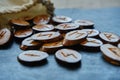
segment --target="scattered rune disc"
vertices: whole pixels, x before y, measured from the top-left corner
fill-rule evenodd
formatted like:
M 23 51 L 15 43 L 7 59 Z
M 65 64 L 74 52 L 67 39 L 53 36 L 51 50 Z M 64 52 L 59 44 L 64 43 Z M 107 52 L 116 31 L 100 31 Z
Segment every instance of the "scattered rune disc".
M 100 47 L 101 51 L 103 53 L 103 57 L 106 58 L 104 59 L 110 63 L 117 65 L 120 65 L 120 48 L 117 47 L 110 44 L 105 44 Z
M 14 36 L 17 38 L 21 38 L 19 39 L 28 37 L 31 35 L 32 35 L 33 31 L 32 29 L 20 29 L 22 30 L 17 30 L 14 32 Z
M 32 27 L 33 30 L 38 31 L 50 31 L 54 29 L 54 26 L 53 25 L 45 24 L 38 24 L 40 25 L 36 25 Z
M 79 28 L 79 26 L 73 23 L 63 23 L 65 24 L 60 24 L 55 27 L 55 29 L 57 29 L 61 31 L 65 31 L 74 30 Z
M 99 36 L 103 41 L 104 43 L 117 44 L 120 39 L 120 37 L 117 35 L 113 33 L 107 32 L 103 32 L 99 34 Z
M 53 41 L 51 42 L 58 40 L 59 40 L 59 39 L 61 35 L 59 32 L 49 31 L 51 32 L 41 32 L 33 35 L 30 37 L 34 40 L 45 42 L 50 42 Z
M 64 39 L 63 44 L 65 46 L 70 46 L 78 44 L 86 39 L 87 35 L 88 34 L 84 31 L 80 30 L 73 30 L 75 31 L 71 31 L 66 34 Z
M 29 37 L 25 39 L 24 39 L 21 44 L 20 47 L 22 50 L 37 49 L 41 47 L 40 46 L 43 44 L 39 42 L 34 40 L 30 37 Z
M 100 50 L 100 46 L 103 45 L 103 42 L 98 39 L 92 38 L 87 38 L 86 40 L 80 43 L 80 45 L 85 49 L 83 50 L 94 51 L 99 51 Z
M 62 42 L 63 44 L 63 40 L 54 42 L 50 43 L 47 43 L 43 44 L 42 48 L 41 49 L 41 50 L 49 53 L 53 53 L 64 46 L 63 45 Z
M 49 55 L 45 52 L 34 50 L 27 50 L 29 51 L 25 51 L 19 54 L 18 56 L 18 60 L 21 62 L 30 63 L 34 63 L 39 62 L 46 59 L 48 56 Z
M 5 28 L 4 28 L 0 30 L 0 46 L 2 46 L 6 44 L 10 41 L 12 35 L 9 29 Z
M 36 24 L 47 24 L 49 22 L 50 18 L 50 16 L 46 15 L 37 15 L 39 16 L 35 16 L 33 20 L 33 23 Z
M 20 18 L 21 19 L 14 19 L 10 20 L 11 25 L 15 26 L 14 27 L 14 29 L 21 29 L 22 28 L 23 29 L 31 25 L 30 24 L 30 23 L 26 21 L 25 20 Z
M 93 25 L 94 27 L 94 23 L 92 21 L 86 20 L 77 20 L 73 22 L 78 25 L 79 25 L 81 29 L 90 29 L 94 28 Z
M 88 36 L 86 37 L 97 37 L 99 35 L 99 31 L 95 29 L 82 29 L 82 31 L 84 31 L 88 33 Z
M 72 21 L 72 18 L 65 16 L 55 16 L 51 19 L 55 22 L 60 23 L 67 23 Z
M 81 60 L 81 54 L 78 52 L 74 50 L 70 49 L 62 49 L 58 50 L 55 54 L 56 59 L 57 59 L 63 62 L 67 63 L 71 63 L 71 64 L 80 62 Z

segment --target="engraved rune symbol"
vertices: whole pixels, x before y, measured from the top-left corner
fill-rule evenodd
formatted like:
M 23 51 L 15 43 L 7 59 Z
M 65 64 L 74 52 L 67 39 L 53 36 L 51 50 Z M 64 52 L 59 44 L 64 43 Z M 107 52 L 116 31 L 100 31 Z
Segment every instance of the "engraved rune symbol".
M 67 24 L 62 24 L 60 25 L 64 27 L 62 28 L 68 28 L 73 27 Z
M 87 23 L 84 21 L 79 21 L 79 23 Z
M 85 33 L 80 33 L 77 31 L 74 32 L 68 35 L 70 36 L 74 34 L 77 34 L 76 38 L 77 38 L 83 35 Z
M 110 40 L 115 38 L 111 36 L 113 35 L 112 34 L 103 34 L 105 35 L 107 39 L 109 39 Z
M 96 32 L 92 30 L 91 31 L 87 31 L 88 34 L 91 34 Z
M 38 29 L 49 28 L 51 28 L 45 25 L 40 25 L 35 27 Z
M 65 20 L 67 19 L 65 17 L 61 18 L 63 17 L 60 17 L 56 19 Z
M 27 56 L 31 56 L 36 57 L 41 55 L 31 54 L 23 54 Z
M 116 55 L 120 57 L 120 50 L 116 48 L 107 48 L 114 53 Z
M 74 54 L 70 53 L 72 54 L 66 54 L 63 52 L 60 53 L 65 57 L 72 56 L 75 58 L 77 58 Z
M 0 39 L 3 37 L 6 32 L 7 31 L 2 31 L 0 34 Z
M 51 34 L 40 34 L 36 37 L 46 36 L 51 37 L 53 35 Z
M 93 40 L 89 41 L 87 40 L 83 42 L 81 43 L 83 44 L 87 44 L 85 43 L 89 42 L 97 44 L 101 44 L 98 42 L 95 41 L 97 40 Z

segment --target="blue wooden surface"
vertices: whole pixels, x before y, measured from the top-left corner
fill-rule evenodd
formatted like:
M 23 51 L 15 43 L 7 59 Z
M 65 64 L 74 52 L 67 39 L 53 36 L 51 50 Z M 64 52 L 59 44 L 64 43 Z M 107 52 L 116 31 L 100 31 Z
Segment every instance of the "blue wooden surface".
M 6 50 L 0 50 L 0 80 L 120 80 L 120 67 L 116 66 L 114 66 L 106 62 L 102 57 L 102 56 L 101 52 L 95 53 L 91 53 L 82 51 L 78 51 L 82 54 L 82 60 L 81 67 L 74 69 L 69 69 L 61 66 L 57 64 L 57 63 L 55 60 L 54 55 L 50 55 L 48 58 L 48 63 L 44 65 L 35 67 L 29 67 L 21 65 L 17 60 L 17 55 L 22 52 L 24 51 L 20 50 L 18 45 L 14 43 L 11 47 Z M 95 28 L 101 31 L 104 31 L 113 32 L 119 35 L 120 35 L 120 8 L 109 8 L 105 9 L 94 9 L 90 10 L 72 9 L 58 9 L 55 11 L 56 15 L 64 15 L 69 16 L 73 18 L 73 20 L 80 19 L 86 19 L 93 20 L 95 23 Z

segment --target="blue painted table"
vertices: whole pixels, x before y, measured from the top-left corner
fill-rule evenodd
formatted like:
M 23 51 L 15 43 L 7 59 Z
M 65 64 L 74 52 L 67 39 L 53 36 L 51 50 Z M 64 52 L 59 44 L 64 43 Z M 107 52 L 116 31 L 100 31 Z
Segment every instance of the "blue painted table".
M 13 44 L 9 49 L 5 50 L 0 50 L 0 80 L 120 80 L 120 67 L 116 66 L 114 66 L 106 62 L 102 57 L 102 56 L 101 52 L 95 53 L 91 53 L 82 51 L 78 51 L 82 54 L 82 60 L 81 67 L 79 67 L 75 69 L 71 69 L 63 67 L 57 64 L 57 63 L 55 60 L 54 55 L 50 55 L 48 58 L 48 63 L 44 65 L 35 67 L 29 67 L 21 65 L 17 60 L 17 55 L 23 51 L 21 50 L 20 50 L 18 45 L 14 43 Z M 74 9 L 58 9 L 55 11 L 56 15 L 64 15 L 69 16 L 74 19 L 72 20 L 81 19 L 86 19 L 93 20 L 95 24 L 95 28 L 101 31 L 106 31 L 113 32 L 119 35 L 120 35 L 120 8 L 108 8 L 106 9 L 94 9 L 90 10 Z

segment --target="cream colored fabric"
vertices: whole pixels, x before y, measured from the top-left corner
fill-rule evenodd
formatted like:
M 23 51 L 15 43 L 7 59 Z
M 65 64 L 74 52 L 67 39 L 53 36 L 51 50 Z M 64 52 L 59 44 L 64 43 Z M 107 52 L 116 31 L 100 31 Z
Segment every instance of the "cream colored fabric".
M 29 16 L 33 17 L 37 15 L 44 14 L 48 14 L 47 11 L 46 7 L 44 6 L 40 3 L 38 4 L 37 4 L 29 9 L 28 10 L 17 13 L 8 14 L 0 15 L 0 25 L 8 24 L 9 20 L 13 19 L 20 18 L 27 16 Z M 1 25 L 0 27 L 2 27 Z
M 25 10 L 32 6 L 33 5 L 34 5 L 37 0 L 0 0 L 0 14 L 10 13 L 17 12 L 21 12 L 19 11 Z
M 20 18 L 28 16 L 33 17 L 41 14 L 45 14 L 52 15 L 47 12 L 53 13 L 54 12 L 54 8 L 52 3 L 50 1 L 40 0 L 0 0 L 0 28 L 2 27 L 6 27 L 6 23 L 8 26 L 9 20 L 13 19 Z M 48 7 L 51 7 L 49 11 Z M 43 4 L 47 4 L 48 5 L 43 5 Z M 10 13 L 12 14 L 9 14 Z

